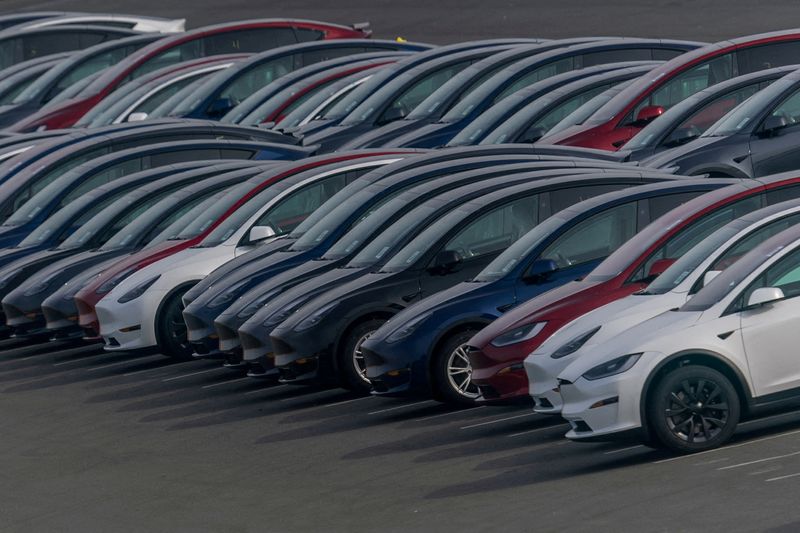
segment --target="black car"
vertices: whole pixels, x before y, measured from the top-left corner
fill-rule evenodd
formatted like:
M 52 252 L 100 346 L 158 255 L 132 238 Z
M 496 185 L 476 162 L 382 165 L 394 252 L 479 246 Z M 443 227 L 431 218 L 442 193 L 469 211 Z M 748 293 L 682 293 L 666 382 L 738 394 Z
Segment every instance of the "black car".
M 445 145 L 466 125 L 491 106 L 518 90 L 549 77 L 569 71 L 607 63 L 626 61 L 664 61 L 700 47 L 703 43 L 649 39 L 611 39 L 602 41 L 579 44 L 538 54 L 525 60 L 515 62 L 497 73 L 474 90 L 454 106 L 438 121 L 393 139 L 388 145 L 430 148 Z
M 736 77 L 714 85 L 693 95 L 670 108 L 656 120 L 652 122 L 620 148 L 620 156 L 629 161 L 638 161 L 666 150 L 684 145 L 696 139 L 715 123 L 735 107 L 776 80 L 798 69 L 798 65 L 790 65 L 755 72 Z
M 525 142 L 531 143 L 540 138 L 549 126 L 554 125 L 568 113 L 595 96 L 619 83 L 634 79 L 649 71 L 659 63 L 651 62 L 624 62 L 605 64 L 569 72 L 551 77 L 535 83 L 512 94 L 492 106 L 467 125 L 447 143 L 447 146 L 455 146 L 479 144 L 489 135 L 497 135 L 497 141 L 485 144 Z M 502 128 L 504 133 L 494 134 L 496 128 Z
M 676 169 L 685 174 L 708 174 L 712 176 L 735 177 L 759 177 L 790 170 L 800 169 L 800 151 L 796 149 L 800 141 L 800 70 L 794 70 L 760 91 L 728 113 L 698 138 L 680 147 L 671 149 L 641 161 L 643 165 Z
M 598 172 L 599 168 L 620 173 L 621 166 L 598 161 L 567 161 L 553 160 L 508 164 L 499 164 L 487 168 L 451 174 L 429 180 L 402 193 L 366 215 L 358 224 L 335 243 L 322 255 L 287 270 L 275 269 L 271 256 L 258 265 L 260 271 L 254 275 L 249 268 L 233 274 L 228 280 L 229 286 L 226 290 L 216 292 L 216 297 L 209 300 L 208 293 L 203 299 L 207 306 L 217 299 L 224 298 L 229 301 L 228 293 L 232 291 L 243 295 L 215 318 L 214 322 L 221 350 L 230 354 L 226 360 L 237 362 L 239 343 L 237 329 L 261 307 L 295 285 L 335 268 L 346 265 L 367 246 L 386 232 L 398 239 L 416 226 L 405 217 L 408 211 L 433 198 L 457 189 L 464 202 L 482 194 L 520 183 L 559 176 Z M 394 243 L 382 252 L 388 257 L 398 244 Z M 475 188 L 465 187 L 474 182 Z M 202 303 L 197 299 L 195 305 Z
M 191 170 L 175 169 L 156 181 L 153 170 L 137 174 L 149 175 L 143 188 L 153 191 L 148 197 L 139 189 L 114 202 L 94 197 L 90 205 L 109 205 L 104 209 L 94 209 L 95 214 L 69 238 L 56 248 L 66 248 L 55 256 L 52 249 L 30 259 L 22 268 L 24 273 L 14 278 L 17 287 L 3 298 L 3 308 L 8 325 L 14 328 L 16 333 L 41 330 L 45 324 L 41 309 L 42 302 L 53 292 L 76 276 L 97 265 L 133 252 L 143 247 L 184 214 L 213 194 L 244 181 L 274 164 L 270 163 L 258 165 L 250 162 L 217 163 L 209 162 Z M 72 324 L 71 333 L 81 333 L 76 320 Z M 86 212 L 78 219 L 88 219 Z
M 118 39 L 93 46 L 73 54 L 67 59 L 61 61 L 29 85 L 14 98 L 12 102 L 0 107 L 0 128 L 13 124 L 25 116 L 38 110 L 70 86 L 114 64 L 144 46 L 163 37 L 159 34 L 145 34 Z
M 614 177 L 614 173 L 589 176 L 565 176 L 510 187 L 489 194 L 465 204 L 442 217 L 384 263 L 378 271 L 368 273 L 324 293 L 305 304 L 271 332 L 270 339 L 275 356 L 274 362 L 283 381 L 300 381 L 338 375 L 341 385 L 358 389 L 363 381 L 360 368 L 353 364 L 355 352 L 362 341 L 393 315 L 416 301 L 473 277 L 509 245 L 552 213 L 550 209 L 540 210 L 541 201 L 549 202 L 554 195 L 564 195 L 563 208 L 595 195 L 599 187 L 604 192 L 611 190 L 608 186 L 620 188 L 667 179 L 662 175 L 653 178 L 643 175 Z

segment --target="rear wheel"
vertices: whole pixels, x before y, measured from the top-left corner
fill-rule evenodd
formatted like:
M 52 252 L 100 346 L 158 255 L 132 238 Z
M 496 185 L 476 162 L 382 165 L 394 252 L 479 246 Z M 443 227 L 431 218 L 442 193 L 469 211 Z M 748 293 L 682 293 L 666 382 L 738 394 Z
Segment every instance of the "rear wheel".
M 187 333 L 187 328 L 182 315 L 184 307 L 182 297 L 186 290 L 182 290 L 170 295 L 160 310 L 156 325 L 157 339 L 160 350 L 166 355 L 176 359 L 187 360 L 191 358 L 192 350 L 188 342 Z
M 733 435 L 740 417 L 740 407 L 738 394 L 728 378 L 719 372 L 709 367 L 691 365 L 679 368 L 669 373 L 657 384 L 647 409 L 648 421 L 656 440 L 668 448 L 681 453 L 691 453 L 715 448 L 725 443 Z
M 383 319 L 372 319 L 359 324 L 350 331 L 343 345 L 343 350 L 339 356 L 338 369 L 340 381 L 343 387 L 354 391 L 369 392 L 371 388 L 370 382 L 366 377 L 366 365 L 360 346 L 379 328 L 387 321 Z
M 476 334 L 478 330 L 466 330 L 452 335 L 441 345 L 442 347 L 435 356 L 433 363 L 433 372 L 434 382 L 441 400 L 450 403 L 465 405 L 473 404 L 480 394 L 478 388 L 471 380 L 472 370 L 467 353 L 467 341 Z

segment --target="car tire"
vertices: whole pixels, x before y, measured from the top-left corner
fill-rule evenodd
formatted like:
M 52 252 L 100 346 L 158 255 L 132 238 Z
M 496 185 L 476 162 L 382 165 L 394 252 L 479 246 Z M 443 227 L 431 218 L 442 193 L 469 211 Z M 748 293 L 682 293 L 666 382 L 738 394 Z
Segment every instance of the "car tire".
M 156 323 L 156 335 L 159 348 L 163 354 L 178 360 L 187 360 L 191 359 L 192 350 L 187 339 L 187 329 L 182 314 L 184 308 L 182 297 L 188 288 L 176 292 L 168 296 L 167 300 L 163 303 L 159 311 Z
M 385 323 L 386 319 L 373 319 L 360 323 L 349 331 L 345 340 L 338 358 L 338 375 L 342 387 L 354 391 L 367 393 L 372 389 L 366 377 L 366 368 L 363 357 L 360 353 L 360 345 L 373 333 Z
M 687 365 L 669 372 L 656 384 L 647 407 L 648 424 L 657 442 L 674 451 L 685 454 L 698 452 L 718 447 L 728 441 L 733 434 L 739 421 L 740 415 L 739 395 L 729 379 L 721 373 L 709 367 L 694 365 Z
M 451 335 L 442 343 L 434 356 L 432 371 L 435 393 L 442 402 L 460 405 L 472 405 L 479 396 L 478 388 L 471 382 L 472 369 L 467 357 L 466 342 L 476 334 L 478 330 L 465 330 Z

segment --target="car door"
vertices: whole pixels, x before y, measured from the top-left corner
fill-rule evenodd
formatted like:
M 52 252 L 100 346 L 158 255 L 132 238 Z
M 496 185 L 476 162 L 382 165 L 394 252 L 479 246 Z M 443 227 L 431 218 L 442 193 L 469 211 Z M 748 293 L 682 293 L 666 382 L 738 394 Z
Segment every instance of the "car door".
M 800 343 L 800 262 L 800 250 L 795 250 L 772 264 L 746 288 L 737 300 L 737 304 L 741 327 L 741 334 L 755 395 L 762 396 L 800 387 L 800 354 L 796 351 Z M 762 287 L 777 287 L 783 291 L 784 298 L 774 302 L 748 308 L 746 304 L 753 291 Z
M 796 149 L 800 141 L 800 88 L 781 101 L 764 119 L 751 135 L 749 143 L 754 176 L 761 176 L 800 168 L 800 150 Z M 774 126 L 777 120 L 783 126 L 765 131 L 765 127 Z

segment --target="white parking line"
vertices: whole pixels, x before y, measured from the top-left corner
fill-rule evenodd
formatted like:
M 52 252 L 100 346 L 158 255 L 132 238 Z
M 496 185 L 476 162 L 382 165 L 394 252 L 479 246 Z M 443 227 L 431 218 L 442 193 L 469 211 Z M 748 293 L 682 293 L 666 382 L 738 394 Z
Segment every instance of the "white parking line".
M 430 420 L 461 413 L 473 411 L 487 407 L 482 405 L 483 406 L 477 406 L 465 409 L 462 409 L 448 412 L 430 416 L 416 419 L 414 420 L 418 422 Z
M 251 391 L 245 392 L 242 394 L 249 395 L 255 394 L 267 391 L 271 391 L 288 387 L 290 385 L 284 384 L 282 385 L 281 385 L 265 387 L 264 388 Z
M 143 359 L 136 359 L 128 360 L 112 363 L 91 368 L 86 370 L 88 372 L 92 372 L 121 365 L 137 363 L 150 358 L 145 358 Z
M 547 430 L 551 430 L 557 428 L 564 428 L 568 427 L 568 424 L 559 424 L 555 425 L 533 429 L 508 435 L 507 437 L 514 437 L 540 432 Z
M 766 478 L 766 482 L 772 482 L 776 481 L 795 477 L 800 476 L 800 472 L 796 473 L 775 477 L 767 479 Z
M 72 359 L 53 364 L 53 366 L 61 366 L 78 363 L 84 362 L 89 359 L 102 355 L 108 355 L 110 352 L 101 352 L 101 353 L 93 355 L 82 357 L 76 359 Z
M 357 398 L 333 403 L 320 406 L 320 408 L 326 408 L 343 405 L 372 398 L 372 396 L 364 396 L 366 397 L 361 397 Z
M 428 403 L 433 403 L 435 400 L 426 400 L 424 401 L 414 402 L 394 407 L 380 410 L 367 413 L 369 415 L 374 415 L 406 408 Z
M 532 412 L 523 414 L 489 421 L 464 426 L 460 428 L 461 430 L 493 424 L 509 420 L 525 417 L 536 415 L 537 413 Z
M 793 456 L 800 455 L 800 451 L 792 453 L 776 456 L 759 459 L 742 463 L 727 466 L 718 468 L 717 470 L 727 470 L 751 465 L 784 458 Z
M 205 370 L 182 375 L 169 378 L 162 380 L 164 382 L 168 382 L 185 378 L 193 376 L 207 373 L 215 371 L 227 370 L 221 366 Z
M 140 374 L 148 372 L 152 372 L 161 371 L 169 369 L 173 369 L 179 366 L 190 363 L 194 363 L 194 361 L 183 361 L 185 362 L 175 363 L 168 362 L 161 366 L 156 368 L 146 369 L 124 373 L 122 376 L 131 376 Z
M 769 472 L 773 472 L 781 469 L 781 466 L 775 466 L 771 467 L 759 470 L 753 472 L 749 472 L 747 475 L 751 476 L 762 475 Z
M 624 448 L 604 452 L 604 455 L 611 455 L 624 452 L 626 451 L 644 447 L 644 445 L 633 445 L 635 446 L 631 446 Z
M 730 459 L 726 457 L 721 458 L 707 461 L 697 462 L 699 463 L 694 463 L 693 466 L 700 466 L 713 464 L 726 461 Z
M 207 389 L 216 387 L 233 383 L 249 379 L 251 379 L 252 378 L 244 377 L 226 381 L 207 385 L 200 387 L 203 389 Z
M 651 464 L 658 464 L 696 457 L 710 453 L 746 446 L 757 443 L 793 435 L 800 433 L 800 429 L 792 431 L 741 443 L 710 450 L 689 455 L 678 456 L 655 461 Z
M 744 426 L 777 418 L 779 418 L 791 415 L 796 415 L 800 414 L 800 410 L 795 410 L 793 411 L 785 412 L 761 418 L 757 418 L 740 423 L 739 426 Z

